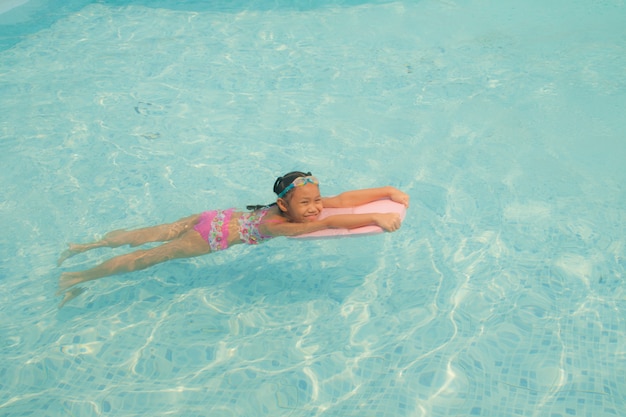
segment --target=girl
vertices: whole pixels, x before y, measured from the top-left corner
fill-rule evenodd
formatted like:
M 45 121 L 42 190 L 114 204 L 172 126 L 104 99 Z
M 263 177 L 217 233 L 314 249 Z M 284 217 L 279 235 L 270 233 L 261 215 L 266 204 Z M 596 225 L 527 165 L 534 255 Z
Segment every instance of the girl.
M 91 249 L 103 247 L 136 246 L 150 242 L 167 242 L 159 246 L 115 257 L 87 270 L 61 273 L 57 295 L 65 293 L 60 306 L 81 293 L 81 289 L 69 290 L 77 284 L 111 275 L 140 270 L 172 259 L 193 257 L 219 251 L 239 243 L 256 244 L 277 236 L 293 236 L 330 228 L 354 228 L 369 225 L 376 225 L 388 232 L 396 231 L 402 223 L 399 215 L 394 213 L 352 214 L 331 216 L 321 220 L 317 220 L 324 207 L 352 207 L 385 198 L 401 203 L 408 207 L 410 196 L 392 187 L 385 187 L 351 191 L 332 197 L 320 197 L 319 182 L 310 172 L 291 172 L 275 180 L 274 191 L 277 195 L 276 202 L 268 206 L 248 206 L 249 212 L 239 212 L 234 209 L 208 211 L 181 219 L 173 223 L 127 231 L 119 230 L 108 233 L 99 241 L 85 244 L 71 244 L 58 261 L 59 266 L 68 258 Z

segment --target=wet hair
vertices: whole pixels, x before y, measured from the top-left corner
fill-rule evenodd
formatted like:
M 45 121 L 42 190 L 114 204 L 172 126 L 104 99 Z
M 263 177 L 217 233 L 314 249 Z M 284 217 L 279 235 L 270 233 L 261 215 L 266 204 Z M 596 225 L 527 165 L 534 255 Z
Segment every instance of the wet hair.
M 298 178 L 303 177 L 311 176 L 313 174 L 310 172 L 292 171 L 276 179 L 273 189 L 274 193 L 278 195 L 295 180 Z M 276 202 L 265 205 L 249 205 L 245 208 L 252 211 L 257 210 L 262 208 L 269 207 L 276 205 Z M 288 195 L 291 191 L 286 194 Z

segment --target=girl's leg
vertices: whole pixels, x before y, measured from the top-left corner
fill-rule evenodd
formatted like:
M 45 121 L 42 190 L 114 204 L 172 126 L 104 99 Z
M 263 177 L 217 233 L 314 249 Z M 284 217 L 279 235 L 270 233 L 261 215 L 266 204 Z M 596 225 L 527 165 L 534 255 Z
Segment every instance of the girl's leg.
M 115 257 L 93 268 L 84 271 L 72 272 L 66 272 L 61 275 L 59 282 L 59 289 L 56 294 L 59 295 L 75 285 L 88 281 L 116 274 L 120 274 L 144 269 L 159 263 L 173 259 L 194 257 L 210 253 L 210 248 L 207 242 L 196 231 L 192 231 L 182 234 L 181 237 L 154 248 L 145 250 L 140 250 L 127 254 Z
M 113 248 L 125 245 L 136 246 L 150 242 L 169 241 L 177 238 L 192 228 L 198 222 L 200 215 L 196 214 L 179 220 L 172 223 L 132 230 L 118 230 L 107 233 L 101 240 L 92 243 L 82 244 L 70 244 L 68 249 L 61 254 L 57 264 L 61 265 L 66 259 L 89 250 L 102 247 L 109 247 Z

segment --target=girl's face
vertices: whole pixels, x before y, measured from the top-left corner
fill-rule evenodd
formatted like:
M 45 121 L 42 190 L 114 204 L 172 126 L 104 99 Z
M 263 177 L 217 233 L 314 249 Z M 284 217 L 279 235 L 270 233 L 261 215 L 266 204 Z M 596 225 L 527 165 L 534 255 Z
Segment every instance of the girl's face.
M 277 202 L 279 207 L 285 214 L 288 219 L 294 222 L 300 223 L 314 221 L 316 221 L 322 210 L 322 200 L 318 185 L 309 183 L 302 186 L 295 187 L 288 195 L 283 198 L 279 198 Z

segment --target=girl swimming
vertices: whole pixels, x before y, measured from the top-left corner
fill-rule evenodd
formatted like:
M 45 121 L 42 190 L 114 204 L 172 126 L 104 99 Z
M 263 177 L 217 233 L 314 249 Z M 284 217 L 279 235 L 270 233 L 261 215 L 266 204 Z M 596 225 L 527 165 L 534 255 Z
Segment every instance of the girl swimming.
M 409 196 L 397 189 L 389 186 L 345 192 L 333 197 L 321 197 L 317 178 L 308 173 L 295 171 L 278 178 L 274 185 L 277 201 L 269 206 L 248 206 L 249 212 L 240 212 L 233 209 L 208 211 L 183 218 L 173 223 L 132 230 L 118 230 L 107 233 L 100 241 L 84 244 L 70 244 L 68 249 L 61 255 L 58 265 L 73 256 L 92 249 L 102 247 L 137 246 L 150 242 L 167 242 L 151 249 L 139 250 L 112 258 L 88 270 L 61 273 L 57 295 L 65 294 L 61 305 L 81 293 L 82 289 L 72 289 L 75 285 L 107 276 L 141 270 L 172 259 L 194 257 L 222 250 L 239 243 L 258 244 L 277 236 L 293 236 L 331 228 L 345 228 L 350 229 L 368 225 L 376 225 L 388 232 L 396 231 L 401 225 L 400 215 L 394 213 L 350 214 L 331 216 L 317 220 L 324 207 L 352 207 L 387 198 L 409 207 Z

